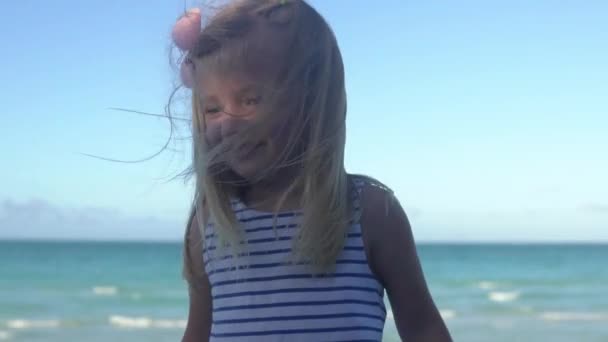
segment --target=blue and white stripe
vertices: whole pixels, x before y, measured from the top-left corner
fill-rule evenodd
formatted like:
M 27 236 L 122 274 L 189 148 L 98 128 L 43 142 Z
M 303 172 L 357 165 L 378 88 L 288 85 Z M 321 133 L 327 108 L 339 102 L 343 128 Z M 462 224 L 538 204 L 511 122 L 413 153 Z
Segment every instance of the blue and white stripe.
M 217 240 L 212 224 L 206 227 L 204 252 L 205 267 L 211 286 L 213 317 L 211 341 L 381 341 L 386 313 L 383 298 L 385 290 L 369 268 L 363 243 L 360 224 L 355 222 L 350 226 L 344 249 L 339 257 L 334 273 L 323 275 L 312 274 L 310 266 L 291 262 L 292 239 L 297 236 L 297 225 L 300 215 L 295 212 L 282 213 L 277 219 L 276 228 L 272 228 L 275 216 L 246 208 L 243 204 L 237 203 L 234 209 L 245 233 L 244 255 L 235 259 L 216 245 Z M 354 179 L 358 191 L 364 182 L 360 179 Z

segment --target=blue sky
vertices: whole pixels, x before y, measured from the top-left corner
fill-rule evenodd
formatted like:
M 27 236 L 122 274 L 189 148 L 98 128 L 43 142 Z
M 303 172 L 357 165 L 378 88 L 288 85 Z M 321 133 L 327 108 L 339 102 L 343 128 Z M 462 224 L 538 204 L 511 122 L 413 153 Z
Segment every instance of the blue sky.
M 418 241 L 608 241 L 608 90 L 607 1 L 417 1 L 315 1 L 311 3 L 325 16 L 335 30 L 345 61 L 349 100 L 347 166 L 350 172 L 370 174 L 393 188 L 409 214 Z M 162 113 L 175 77 L 168 63 L 169 30 L 185 4 L 181 1 L 78 1 L 58 0 L 51 2 L 8 1 L 0 5 L 0 38 L 5 48 L 0 58 L 0 74 L 6 83 L 0 94 L 0 157 L 0 238 L 180 239 L 191 196 L 191 188 L 180 181 L 167 182 L 165 178 L 187 166 L 189 147 L 184 143 L 148 163 L 118 164 L 83 157 L 79 151 L 122 159 L 137 159 L 151 154 L 164 144 L 169 128 L 164 120 L 108 110 L 112 106 Z

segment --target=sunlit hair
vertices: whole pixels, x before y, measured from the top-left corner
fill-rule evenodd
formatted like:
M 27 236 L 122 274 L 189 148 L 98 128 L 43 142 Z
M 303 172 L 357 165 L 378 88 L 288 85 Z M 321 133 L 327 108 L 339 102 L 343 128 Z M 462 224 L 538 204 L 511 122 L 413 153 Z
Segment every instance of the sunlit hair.
M 203 28 L 197 45 L 186 57 L 192 60 L 195 67 L 222 73 L 245 73 L 259 81 L 263 89 L 262 115 L 254 127 L 217 146 L 208 146 L 205 141 L 203 103 L 196 85 L 192 93 L 193 162 L 191 172 L 196 181 L 196 194 L 193 209 L 201 226 L 212 222 L 221 242 L 238 254 L 243 236 L 230 201 L 238 197 L 243 181 L 230 173 L 223 158 L 227 150 L 268 133 L 271 128 L 279 128 L 289 139 L 275 160 L 258 178 L 264 179 L 284 169 L 295 170 L 294 177 L 282 195 L 281 205 L 288 196 L 297 196 L 303 214 L 298 238 L 293 243 L 294 256 L 326 270 L 331 269 L 343 247 L 349 224 L 353 217 L 352 190 L 344 165 L 346 99 L 343 61 L 333 32 L 318 12 L 302 0 L 246 0 L 231 2 L 209 17 Z M 203 201 L 208 214 L 207 221 L 203 220 Z M 274 212 L 282 211 L 280 204 Z

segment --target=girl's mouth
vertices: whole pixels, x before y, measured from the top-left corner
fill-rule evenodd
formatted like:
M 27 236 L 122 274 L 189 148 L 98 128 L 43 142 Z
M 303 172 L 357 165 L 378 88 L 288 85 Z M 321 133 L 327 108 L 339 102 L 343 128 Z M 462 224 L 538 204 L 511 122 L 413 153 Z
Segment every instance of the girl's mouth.
M 256 144 L 251 143 L 247 143 L 242 145 L 237 149 L 236 153 L 239 158 L 243 158 L 250 157 L 250 155 L 258 150 L 266 144 L 267 143 L 261 142 L 260 142 Z

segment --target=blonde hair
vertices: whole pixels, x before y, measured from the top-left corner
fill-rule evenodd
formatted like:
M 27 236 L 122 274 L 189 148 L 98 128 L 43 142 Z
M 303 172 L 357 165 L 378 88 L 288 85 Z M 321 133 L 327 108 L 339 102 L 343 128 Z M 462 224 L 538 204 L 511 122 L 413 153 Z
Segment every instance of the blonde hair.
M 280 169 L 297 165 L 299 170 L 283 194 L 275 213 L 279 212 L 287 196 L 297 196 L 302 213 L 299 234 L 293 245 L 294 255 L 325 270 L 331 269 L 343 248 L 349 224 L 353 216 L 351 185 L 344 167 L 346 100 L 343 62 L 334 34 L 321 15 L 303 0 L 242 0 L 232 2 L 209 18 L 202 31 L 197 45 L 187 56 L 196 66 L 226 71 L 235 70 L 252 70 L 266 58 L 273 58 L 272 72 L 264 73 L 271 96 L 264 98 L 265 122 L 238 137 L 243 139 L 259 133 L 261 129 L 281 115 L 286 122 L 282 129 L 287 130 L 288 142 L 275 162 L 263 173 L 266 177 Z M 203 213 L 203 201 L 208 215 L 207 220 L 198 220 L 203 238 L 205 225 L 212 221 L 222 245 L 234 247 L 236 252 L 242 240 L 242 233 L 232 207 L 231 199 L 238 195 L 238 181 L 226 179 L 222 158 L 226 145 L 209 147 L 205 141 L 200 99 L 195 87 L 192 98 L 193 124 L 193 160 L 191 171 L 196 181 L 196 191 L 193 215 Z

